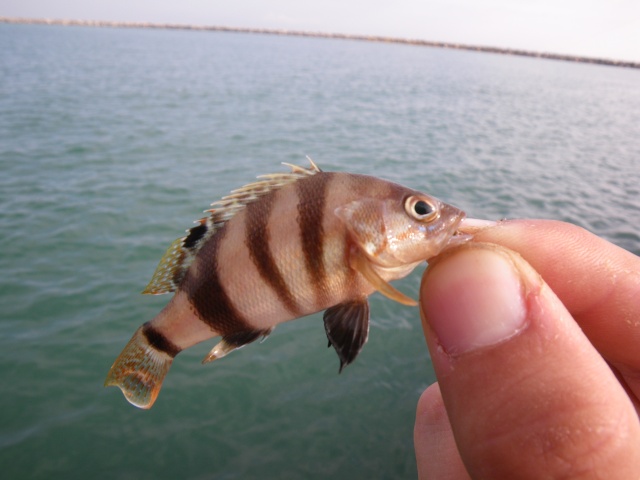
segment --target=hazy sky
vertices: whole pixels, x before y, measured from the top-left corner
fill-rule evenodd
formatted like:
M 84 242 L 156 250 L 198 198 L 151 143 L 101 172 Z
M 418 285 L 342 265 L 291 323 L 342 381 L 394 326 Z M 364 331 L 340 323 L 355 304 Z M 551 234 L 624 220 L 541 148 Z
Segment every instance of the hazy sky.
M 640 61 L 640 0 L 262 0 L 0 0 L 0 16 L 18 16 L 43 18 L 60 18 L 202 24 L 243 27 L 303 30 L 388 36 L 503 47 L 629 60 Z

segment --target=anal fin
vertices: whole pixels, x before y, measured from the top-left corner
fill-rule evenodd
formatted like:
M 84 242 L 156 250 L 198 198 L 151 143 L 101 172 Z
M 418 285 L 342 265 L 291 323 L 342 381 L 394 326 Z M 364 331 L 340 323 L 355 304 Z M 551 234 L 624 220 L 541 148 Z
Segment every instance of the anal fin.
M 212 350 L 208 353 L 202 361 L 203 364 L 209 363 L 215 360 L 223 357 L 235 350 L 240 348 L 249 343 L 252 343 L 260 337 L 263 337 L 263 341 L 272 332 L 273 328 L 270 329 L 241 332 L 225 335 L 219 343 L 214 346 Z
M 240 347 L 238 347 L 229 343 L 223 338 L 219 343 L 215 345 L 212 349 L 205 357 L 202 361 L 202 365 L 203 364 L 209 363 L 215 360 L 223 357 Z
M 369 327 L 369 304 L 367 298 L 364 297 L 357 300 L 345 302 L 331 307 L 325 311 L 323 319 L 324 319 L 325 330 L 329 341 L 329 346 L 333 346 L 339 356 L 340 362 L 340 372 L 348 365 L 353 362 L 368 339 Z

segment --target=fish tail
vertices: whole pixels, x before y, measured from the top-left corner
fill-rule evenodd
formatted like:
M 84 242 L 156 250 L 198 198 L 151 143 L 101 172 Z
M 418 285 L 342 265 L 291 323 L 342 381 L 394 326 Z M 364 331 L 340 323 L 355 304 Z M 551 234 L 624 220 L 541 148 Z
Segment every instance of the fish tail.
M 105 386 L 116 386 L 121 389 L 126 399 L 135 406 L 144 409 L 150 409 L 158 395 L 165 377 L 175 356 L 172 352 L 157 347 L 152 328 L 148 323 L 140 327 L 117 358 L 111 368 L 105 381 Z

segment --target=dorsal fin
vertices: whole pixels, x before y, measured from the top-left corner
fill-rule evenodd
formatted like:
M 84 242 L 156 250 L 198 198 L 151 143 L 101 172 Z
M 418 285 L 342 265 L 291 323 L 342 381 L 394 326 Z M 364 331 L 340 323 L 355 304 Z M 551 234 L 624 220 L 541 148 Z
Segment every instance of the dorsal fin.
M 231 191 L 230 194 L 211 204 L 213 208 L 205 211 L 211 215 L 196 221 L 197 225 L 188 230 L 188 235 L 178 239 L 172 243 L 160 261 L 150 282 L 142 293 L 147 294 L 162 294 L 176 291 L 197 253 L 204 243 L 229 220 L 248 205 L 265 195 L 305 177 L 314 175 L 322 171 L 308 156 L 310 164 L 309 168 L 283 163 L 283 165 L 290 167 L 292 171 L 283 173 L 262 175 L 257 177 L 257 181 Z

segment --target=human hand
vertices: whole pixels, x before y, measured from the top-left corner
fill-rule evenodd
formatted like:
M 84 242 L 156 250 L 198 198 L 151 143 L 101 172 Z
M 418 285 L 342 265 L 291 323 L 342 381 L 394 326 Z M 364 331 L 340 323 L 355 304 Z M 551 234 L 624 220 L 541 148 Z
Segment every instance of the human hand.
M 640 258 L 573 225 L 551 221 L 506 221 L 479 231 L 472 242 L 446 252 L 431 262 L 422 282 L 420 303 L 423 325 L 438 383 L 426 388 L 418 404 L 414 438 L 419 478 L 440 479 L 479 478 L 501 479 L 548 478 L 595 478 L 630 479 L 640 477 Z

